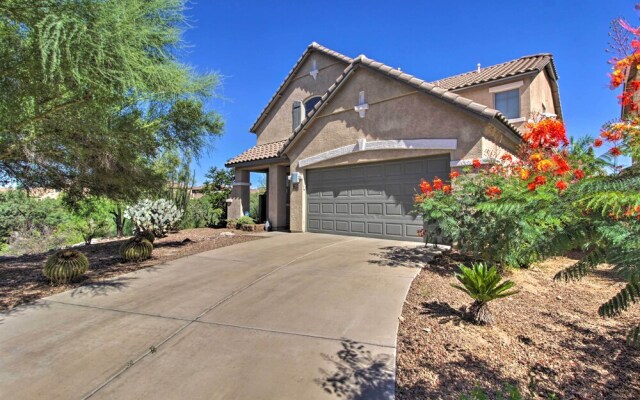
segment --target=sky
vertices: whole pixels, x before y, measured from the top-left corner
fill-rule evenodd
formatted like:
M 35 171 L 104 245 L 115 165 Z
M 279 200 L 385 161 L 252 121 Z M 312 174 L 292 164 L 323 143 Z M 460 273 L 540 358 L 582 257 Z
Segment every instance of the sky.
M 200 72 L 216 72 L 223 78 L 216 97 L 208 106 L 221 114 L 225 121 L 224 133 L 194 166 L 197 182 L 201 183 L 207 170 L 213 166 L 223 167 L 226 160 L 255 145 L 256 137 L 248 130 L 306 48 L 312 41 L 351 57 L 361 54 L 428 81 L 474 70 L 477 64 L 488 66 L 535 53 L 552 53 L 557 67 L 563 116 L 570 136 L 597 135 L 603 123 L 620 115 L 616 95 L 608 87 L 609 57 L 607 53 L 609 25 L 614 18 L 625 17 L 634 25 L 638 25 L 638 16 L 634 10 L 635 1 L 615 0 L 550 0 L 524 1 L 518 0 L 394 1 L 233 1 L 193 0 L 187 11 L 190 26 L 183 36 L 187 45 L 179 54 L 180 60 Z

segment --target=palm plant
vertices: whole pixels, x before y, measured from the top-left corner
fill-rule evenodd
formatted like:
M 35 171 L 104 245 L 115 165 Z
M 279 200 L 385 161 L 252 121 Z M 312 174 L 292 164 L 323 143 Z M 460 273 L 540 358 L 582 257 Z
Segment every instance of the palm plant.
M 501 282 L 502 278 L 498 272 L 495 266 L 488 268 L 486 264 L 482 263 L 474 263 L 470 268 L 460 264 L 460 272 L 454 275 L 460 284 L 450 284 L 454 287 L 461 290 L 469 295 L 474 301 L 469 310 L 471 318 L 474 322 L 483 325 L 490 324 L 494 321 L 488 306 L 488 302 L 496 299 L 510 296 L 519 292 L 517 291 L 508 291 L 515 286 L 514 282 L 509 280 Z

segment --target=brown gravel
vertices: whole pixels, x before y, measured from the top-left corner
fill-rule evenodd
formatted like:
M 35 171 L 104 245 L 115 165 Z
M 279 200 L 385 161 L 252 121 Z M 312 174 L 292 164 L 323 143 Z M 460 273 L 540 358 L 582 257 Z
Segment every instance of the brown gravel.
M 52 252 L 14 257 L 0 257 L 0 311 L 6 311 L 20 304 L 31 301 L 80 286 L 97 282 L 101 280 L 158 264 L 185 256 L 235 244 L 261 238 L 243 234 L 239 231 L 234 231 L 234 236 L 221 236 L 221 233 L 230 231 L 225 229 L 220 229 L 198 228 L 200 229 L 187 229 L 156 240 L 151 258 L 141 263 L 122 263 L 119 254 L 119 248 L 125 239 L 102 242 L 76 248 L 87 256 L 90 262 L 90 269 L 82 281 L 73 284 L 53 286 L 42 274 L 42 268 L 46 259 Z
M 425 267 L 413 282 L 404 306 L 398 337 L 397 374 L 397 399 L 459 399 L 461 394 L 468 394 L 475 386 L 487 390 L 491 398 L 507 384 L 519 386 L 524 398 L 593 399 L 640 399 L 640 351 L 626 346 L 624 333 L 637 322 L 638 306 L 618 318 L 604 319 L 598 317 L 597 310 L 602 302 L 612 297 L 625 283 L 616 280 L 610 269 L 603 268 L 578 283 L 556 283 L 551 280 L 556 272 L 576 261 L 568 258 L 555 258 L 527 270 L 517 270 L 508 274 L 508 278 L 516 282 L 519 294 L 489 303 L 495 319 L 495 326 L 485 327 L 473 325 L 463 319 L 461 313 L 471 302 L 466 294 L 449 286 L 454 280 L 452 274 L 457 268 L 455 260 L 462 261 L 464 257 L 454 254 L 446 255 Z

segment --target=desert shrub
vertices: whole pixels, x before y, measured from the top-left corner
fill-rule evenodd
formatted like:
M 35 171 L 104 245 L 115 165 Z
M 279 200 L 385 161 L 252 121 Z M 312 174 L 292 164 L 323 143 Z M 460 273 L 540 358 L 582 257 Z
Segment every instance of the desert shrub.
M 254 220 L 250 217 L 245 215 L 246 216 L 241 216 L 240 218 L 236 219 L 236 228 L 240 229 L 242 225 L 251 225 L 255 224 Z
M 216 206 L 210 199 L 208 195 L 206 195 L 201 198 L 192 200 L 190 201 L 188 209 L 181 222 L 181 228 L 192 228 L 215 227 L 219 225 L 224 213 L 221 208 L 216 208 Z
M 64 249 L 55 253 L 48 258 L 45 264 L 43 271 L 44 275 L 54 283 L 69 283 L 77 280 L 88 270 L 89 262 L 85 255 L 78 251 L 71 249 Z
M 175 226 L 180 220 L 182 216 L 182 212 L 178 210 L 175 204 L 169 200 L 163 199 L 153 200 L 145 199 L 132 206 L 127 207 L 125 211 L 125 216 L 130 219 L 135 227 L 136 232 L 150 231 L 157 237 L 162 237 L 166 236 L 170 229 Z
M 90 245 L 93 239 L 99 237 L 112 236 L 115 232 L 115 223 L 112 214 L 114 203 L 106 198 L 98 197 L 88 196 L 69 205 L 72 215 L 72 219 L 69 228 L 74 230 L 81 235 L 86 245 Z
M 475 263 L 470 268 L 460 264 L 460 272 L 454 275 L 460 284 L 452 284 L 452 286 L 468 294 L 474 301 L 469 310 L 470 316 L 475 323 L 482 324 L 491 324 L 493 320 L 488 304 L 491 301 L 513 295 L 518 291 L 510 291 L 516 284 L 510 280 L 503 281 L 495 266 L 488 268 L 486 264 L 480 263 Z
M 153 248 L 153 246 L 151 242 L 144 238 L 139 236 L 136 236 L 126 241 L 120 248 L 120 254 L 124 261 L 132 261 L 137 262 L 142 261 L 148 259 L 151 255 Z

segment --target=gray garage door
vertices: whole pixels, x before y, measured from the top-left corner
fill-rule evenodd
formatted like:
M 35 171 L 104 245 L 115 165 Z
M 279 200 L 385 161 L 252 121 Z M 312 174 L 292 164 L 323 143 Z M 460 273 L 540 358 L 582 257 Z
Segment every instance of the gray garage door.
M 409 214 L 413 207 L 413 198 L 419 190 L 419 182 L 421 178 L 432 180 L 436 175 L 445 180 L 450 172 L 448 155 L 388 162 L 364 164 L 353 166 L 311 170 L 307 174 L 307 229 L 311 232 L 351 235 L 403 240 L 421 241 L 416 235 L 416 231 L 423 226 L 421 219 Z

